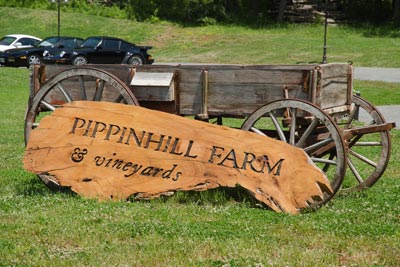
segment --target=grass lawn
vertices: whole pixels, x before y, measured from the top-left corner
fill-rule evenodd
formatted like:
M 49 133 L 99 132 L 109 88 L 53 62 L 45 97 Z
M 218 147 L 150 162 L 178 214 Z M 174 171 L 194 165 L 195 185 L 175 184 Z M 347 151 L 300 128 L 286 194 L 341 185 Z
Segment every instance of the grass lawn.
M 0 68 L 0 191 L 0 266 L 233 266 L 398 266 L 400 259 L 400 173 L 400 130 L 392 130 L 392 155 L 388 168 L 381 179 L 371 188 L 362 192 L 340 193 L 327 204 L 316 211 L 297 215 L 280 214 L 259 206 L 241 190 L 230 192 L 219 190 L 189 194 L 178 193 L 173 197 L 151 201 L 129 202 L 101 202 L 85 199 L 67 192 L 52 192 L 34 175 L 25 171 L 22 166 L 24 147 L 23 132 L 25 111 L 29 93 L 29 73 L 28 69 Z M 103 26 L 105 21 L 118 29 L 120 37 L 130 37 L 135 28 L 142 30 L 138 43 L 154 42 L 156 56 L 162 60 L 235 63 L 292 63 L 302 57 L 309 61 L 319 60 L 319 37 L 312 38 L 319 29 L 315 26 L 300 28 L 312 41 L 303 43 L 310 46 L 306 51 L 318 50 L 316 54 L 300 56 L 297 50 L 293 52 L 293 58 L 286 58 L 288 54 L 268 55 L 277 57 L 270 61 L 267 56 L 260 60 L 261 53 L 243 48 L 246 41 L 253 40 L 259 42 L 259 46 L 274 35 L 284 46 L 297 41 L 300 37 L 290 36 L 291 28 L 261 30 L 216 26 L 201 28 L 183 28 L 172 25 L 151 25 L 78 15 L 62 14 L 66 33 L 86 35 L 95 28 L 99 34 L 110 32 L 111 26 Z M 25 25 L 14 22 L 19 32 L 32 33 L 45 37 L 55 25 L 47 25 L 45 16 L 54 16 L 54 12 L 43 11 L 43 18 L 22 10 L 0 8 L 0 34 L 10 33 L 13 18 L 26 18 Z M 400 84 L 393 84 L 356 81 L 355 87 L 364 97 L 375 105 L 400 104 L 398 91 Z M 232 36 L 238 37 L 238 31 L 243 37 L 236 54 L 233 49 L 228 53 Z M 361 37 L 353 42 L 368 47 L 370 41 L 369 37 Z M 361 65 L 372 66 L 373 55 L 368 59 L 362 58 Z M 393 67 L 397 64 L 379 60 L 379 66 Z M 348 29 L 348 36 L 355 37 L 363 34 Z M 349 56 L 338 51 L 338 61 L 342 61 Z M 73 18 L 77 18 L 83 25 L 75 28 Z M 40 21 L 34 26 L 27 23 L 34 19 Z M 261 31 L 269 32 L 263 38 Z M 154 40 L 150 37 L 154 34 L 158 37 Z M 302 47 L 301 42 L 297 42 L 297 47 Z M 389 43 L 395 39 L 387 37 Z M 293 44 L 285 49 L 294 48 Z

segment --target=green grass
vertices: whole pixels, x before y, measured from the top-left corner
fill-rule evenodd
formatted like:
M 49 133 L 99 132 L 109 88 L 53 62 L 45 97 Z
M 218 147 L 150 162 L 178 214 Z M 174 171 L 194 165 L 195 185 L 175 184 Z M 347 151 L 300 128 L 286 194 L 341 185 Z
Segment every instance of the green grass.
M 392 155 L 388 168 L 382 178 L 371 188 L 362 192 L 339 194 L 326 205 L 316 211 L 296 216 L 276 213 L 258 206 L 242 190 L 235 191 L 238 197 L 221 190 L 189 194 L 181 194 L 168 198 L 151 201 L 131 202 L 101 202 L 85 199 L 66 192 L 52 192 L 34 175 L 25 171 L 22 166 L 24 148 L 23 131 L 25 110 L 29 92 L 29 73 L 27 69 L 0 68 L 0 266 L 222 266 L 397 266 L 400 261 L 400 174 L 400 130 L 392 130 Z M 139 42 L 161 44 L 154 49 L 156 56 L 166 61 L 186 61 L 213 62 L 217 59 L 225 63 L 274 63 L 295 61 L 304 57 L 294 54 L 293 58 L 287 58 L 290 51 L 280 54 L 269 54 L 259 61 L 260 50 L 247 52 L 246 45 L 253 47 L 263 46 L 265 51 L 269 48 L 263 41 L 276 43 L 289 48 L 305 46 L 304 51 L 318 51 L 304 59 L 308 61 L 319 59 L 319 39 L 316 35 L 317 27 L 294 26 L 289 28 L 259 30 L 217 26 L 202 28 L 183 28 L 172 25 L 152 25 L 71 14 L 63 14 L 63 22 L 73 24 L 73 18 L 79 18 L 81 23 L 88 21 L 86 25 L 65 27 L 69 34 L 87 35 L 91 34 L 110 33 L 113 27 L 119 31 L 112 34 L 136 41 L 135 30 L 140 29 Z M 44 22 L 30 23 L 39 16 L 35 11 L 0 8 L 1 33 L 19 32 L 34 33 L 43 37 L 50 34 L 55 25 L 46 26 Z M 376 104 L 400 104 L 398 96 L 399 84 L 393 84 L 356 81 L 355 87 L 367 99 Z M 349 33 L 345 38 L 360 36 L 356 41 L 366 48 L 371 40 L 348 28 Z M 303 35 L 315 42 L 297 42 Z M 361 66 L 375 57 L 371 54 L 369 59 L 362 58 Z M 55 16 L 54 12 L 43 11 L 43 16 Z M 384 61 L 380 61 L 381 66 L 394 67 Z M 278 53 L 284 51 L 274 44 L 273 48 Z M 23 24 L 12 18 L 26 19 Z M 290 34 L 299 30 L 297 39 Z M 8 16 L 13 12 L 20 15 Z M 274 56 L 273 62 L 267 60 Z
M 354 90 L 360 93 L 362 97 L 368 100 L 373 104 L 377 106 L 380 105 L 400 105 L 400 83 L 391 83 L 375 81 L 355 81 L 354 86 Z

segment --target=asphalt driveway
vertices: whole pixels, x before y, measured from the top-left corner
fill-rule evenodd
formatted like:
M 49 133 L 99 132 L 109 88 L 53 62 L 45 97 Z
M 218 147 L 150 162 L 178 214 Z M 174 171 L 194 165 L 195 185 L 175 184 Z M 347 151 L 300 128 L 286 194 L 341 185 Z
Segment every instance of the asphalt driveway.
M 354 79 L 359 80 L 381 81 L 397 83 L 400 83 L 400 68 L 384 68 L 364 67 L 354 67 Z
M 384 68 L 362 67 L 354 67 L 354 79 L 358 80 L 381 81 L 396 83 L 400 83 L 400 68 Z M 383 115 L 387 122 L 396 122 L 396 129 L 400 129 L 400 102 L 399 105 L 394 105 L 378 106 L 377 108 Z M 360 114 L 360 119 L 362 119 L 363 114 Z

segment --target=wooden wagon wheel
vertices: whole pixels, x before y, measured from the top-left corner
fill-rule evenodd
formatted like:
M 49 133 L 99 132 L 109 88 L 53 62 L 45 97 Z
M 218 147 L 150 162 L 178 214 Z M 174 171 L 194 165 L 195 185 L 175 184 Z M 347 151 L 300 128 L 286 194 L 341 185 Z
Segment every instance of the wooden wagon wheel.
M 376 126 L 387 123 L 381 113 L 370 103 L 358 96 L 354 95 L 352 99 L 352 106 L 350 115 L 338 125 L 343 129 L 343 135 L 346 140 L 348 151 L 347 163 L 351 172 L 348 172 L 342 188 L 344 190 L 359 190 L 370 187 L 377 182 L 384 172 L 389 161 L 391 150 L 390 132 L 387 128 L 377 132 L 352 131 L 355 129 L 361 129 L 365 126 L 371 130 Z M 352 133 L 348 139 L 346 136 L 346 130 Z
M 269 136 L 303 149 L 320 169 L 325 172 L 331 184 L 333 190 L 333 194 L 325 194 L 321 201 L 314 201 L 310 203 L 311 208 L 328 202 L 339 189 L 345 176 L 346 168 L 346 154 L 345 145 L 340 132 L 333 120 L 318 107 L 308 102 L 296 99 L 282 99 L 267 104 L 261 107 L 251 114 L 244 122 L 241 128 L 247 130 L 263 135 Z M 332 166 L 329 168 L 325 167 Z
M 25 119 L 25 143 L 27 144 L 29 137 L 31 131 L 39 125 L 41 118 L 51 113 L 63 104 L 68 102 L 77 101 L 104 101 L 134 105 L 139 105 L 138 101 L 126 84 L 117 77 L 103 70 L 92 68 L 73 68 L 61 72 L 46 82 L 39 90 L 34 97 L 27 111 Z M 60 185 L 52 176 L 44 175 L 39 175 L 40 179 L 49 187 L 55 189 L 59 189 Z

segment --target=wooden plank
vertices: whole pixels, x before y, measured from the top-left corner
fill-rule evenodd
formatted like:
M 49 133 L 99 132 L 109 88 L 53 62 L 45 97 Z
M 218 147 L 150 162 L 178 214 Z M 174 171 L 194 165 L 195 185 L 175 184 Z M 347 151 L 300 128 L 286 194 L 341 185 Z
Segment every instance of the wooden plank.
M 352 86 L 352 68 L 349 64 L 334 63 L 321 66 L 321 77 L 319 90 L 317 99 L 315 103 L 323 109 L 328 109 L 340 106 L 343 106 L 351 104 Z
M 174 88 L 173 86 L 169 87 L 155 86 L 133 86 L 132 91 L 137 99 L 137 100 L 142 101 L 171 101 L 175 100 L 174 92 Z
M 186 115 L 194 115 L 199 114 L 201 113 L 202 99 L 202 87 L 201 83 L 186 83 L 180 82 L 179 86 L 179 90 L 180 96 L 179 95 L 180 106 L 180 110 L 181 114 Z
M 58 109 L 42 120 L 38 128 L 34 129 L 31 133 L 24 157 L 24 168 L 35 173 L 50 175 L 62 186 L 67 186 L 84 197 L 115 200 L 128 198 L 129 196 L 154 197 L 180 190 L 205 190 L 221 186 L 230 187 L 243 186 L 258 200 L 277 211 L 296 214 L 314 200 L 323 198 L 324 193 L 331 194 L 330 182 L 326 177 L 311 161 L 303 150 L 277 140 L 250 132 L 206 123 L 140 107 L 102 102 L 81 101 L 69 103 Z
M 323 109 L 342 105 L 346 105 L 348 102 L 348 97 L 347 90 L 348 92 L 347 81 L 347 77 L 337 77 L 334 79 L 324 79 L 322 83 L 322 87 L 319 102 L 317 99 L 317 104 Z
M 324 64 L 320 66 L 320 67 L 322 71 L 324 79 L 325 78 L 340 77 L 347 77 L 347 75 L 349 71 L 349 64 L 345 63 L 332 63 L 330 64 Z
M 243 69 L 234 71 L 228 70 L 209 70 L 209 79 L 210 83 L 223 84 L 273 84 L 292 85 L 296 85 L 303 84 L 303 71 L 296 71 L 290 70 L 286 71 L 280 70 L 250 70 Z

